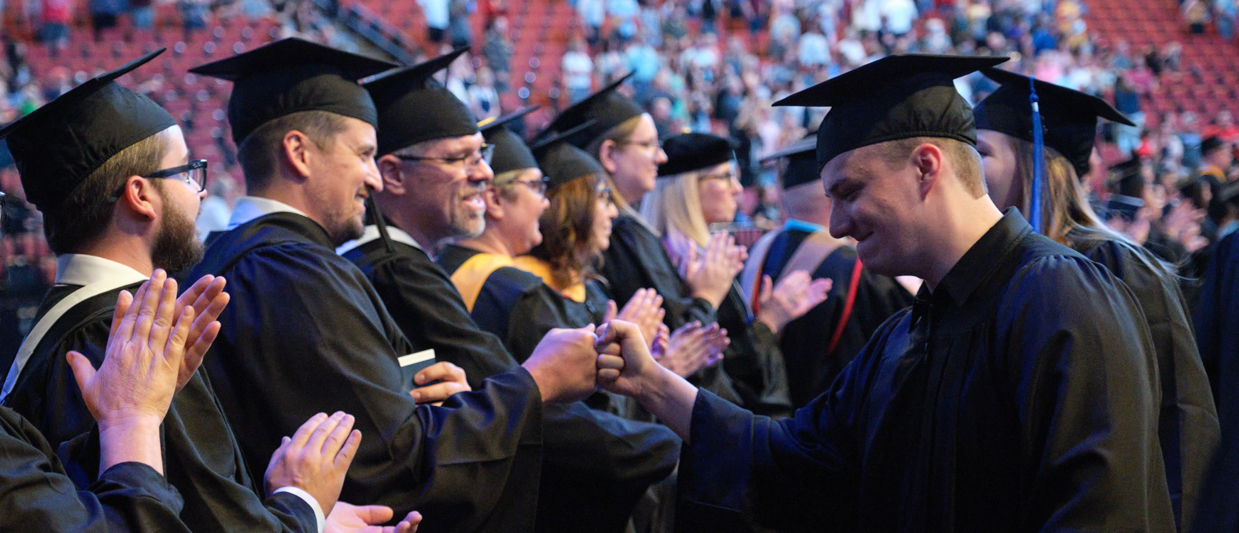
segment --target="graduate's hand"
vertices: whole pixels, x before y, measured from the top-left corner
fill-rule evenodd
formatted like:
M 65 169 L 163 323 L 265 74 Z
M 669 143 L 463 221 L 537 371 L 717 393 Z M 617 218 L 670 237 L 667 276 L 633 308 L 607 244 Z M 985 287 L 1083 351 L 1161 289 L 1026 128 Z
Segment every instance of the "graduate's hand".
M 472 390 L 468 383 L 465 371 L 456 365 L 449 362 L 438 362 L 417 373 L 414 377 L 415 383 L 420 385 L 437 381 L 440 383 L 416 388 L 410 393 L 418 403 L 431 403 L 435 405 L 441 405 L 443 401 L 452 395 L 459 392 L 467 392 Z
M 640 328 L 644 338 L 652 345 L 657 338 L 658 328 L 662 325 L 665 314 L 665 310 L 661 307 L 664 300 L 655 290 L 651 289 L 638 289 L 621 310 L 614 316 L 608 318 L 607 322 L 613 319 L 634 323 Z
M 787 323 L 800 317 L 825 300 L 827 295 L 833 284 L 833 280 L 826 278 L 812 279 L 808 271 L 798 270 L 784 276 L 773 288 L 770 276 L 763 276 L 759 293 L 759 312 L 756 318 L 767 325 L 773 333 L 778 334 Z
M 688 377 L 700 370 L 721 360 L 723 351 L 730 342 L 721 328 L 715 323 L 703 328 L 699 322 L 695 321 L 678 328 L 671 336 L 665 353 L 652 352 L 653 358 L 662 366 L 682 377 Z
M 293 487 L 303 490 L 313 496 L 324 511 L 333 509 L 339 496 L 345 476 L 362 439 L 360 431 L 351 431 L 355 420 L 353 416 L 338 412 L 329 417 L 324 412 L 313 416 L 298 429 L 292 437 L 284 437 L 280 446 L 274 453 L 264 476 L 266 492 L 269 496 L 278 488 Z
M 180 391 L 186 384 L 200 365 L 206 353 L 217 336 L 221 326 L 217 319 L 230 300 L 230 295 L 223 292 L 226 282 L 225 278 L 207 275 L 201 278 L 178 298 L 174 310 L 178 315 L 186 306 L 192 306 L 196 316 L 186 339 L 185 356 L 178 377 L 176 390 Z
M 174 396 L 177 375 L 183 356 L 184 339 L 188 334 L 194 312 L 192 308 L 182 310 L 179 317 L 173 313 L 177 284 L 162 270 L 156 270 L 153 277 L 141 286 L 134 297 L 122 290 L 113 315 L 113 333 L 109 335 L 104 361 L 97 371 L 80 352 L 72 351 L 67 354 L 67 359 L 82 394 L 84 402 L 99 426 L 102 444 L 102 469 L 124 461 L 141 461 L 162 472 L 158 430 Z
M 595 348 L 594 325 L 583 328 L 571 329 L 553 329 L 544 336 L 531 355 L 522 365 L 533 377 L 538 386 L 544 403 L 564 403 L 583 400 L 595 391 L 597 386 L 597 367 L 599 355 Z
M 342 501 L 338 501 L 327 517 L 324 533 L 415 533 L 423 517 L 416 511 L 412 511 L 400 522 L 395 526 L 385 526 L 380 525 L 392 520 L 394 513 L 390 507 L 380 505 L 360 506 L 355 506 Z
M 639 329 L 635 324 L 615 320 L 605 324 L 599 329 L 596 347 L 598 353 L 605 354 L 599 357 L 598 380 L 599 384 L 609 391 L 628 396 L 638 396 L 642 390 L 643 380 L 662 369 L 649 351 Z
M 704 252 L 698 253 L 695 246 L 689 248 L 689 258 L 681 263 L 680 274 L 689 286 L 694 297 L 705 299 L 717 309 L 732 286 L 735 277 L 743 268 L 743 261 L 732 236 L 725 233 L 719 233 L 711 236 Z
M 636 398 L 639 403 L 688 443 L 692 409 L 698 390 L 682 378 L 667 370 L 654 361 L 637 327 L 630 323 L 616 320 L 605 324 L 598 332 L 598 352 L 606 354 L 599 357 L 598 379 L 603 388 L 611 392 Z M 610 355 L 618 352 L 622 357 Z

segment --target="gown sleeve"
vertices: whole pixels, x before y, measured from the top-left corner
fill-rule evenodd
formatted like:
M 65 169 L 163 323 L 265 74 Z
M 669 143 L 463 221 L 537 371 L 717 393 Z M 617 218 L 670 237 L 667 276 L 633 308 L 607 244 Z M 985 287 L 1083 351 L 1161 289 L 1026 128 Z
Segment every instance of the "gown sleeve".
M 397 357 L 413 351 L 360 271 L 344 259 L 314 244 L 286 243 L 253 249 L 224 273 L 232 299 L 220 320 L 224 327 L 205 365 L 249 464 L 265 464 L 284 435 L 291 435 L 304 421 L 319 412 L 344 411 L 356 417 L 355 427 L 365 435 L 344 483 L 342 500 L 389 505 L 399 517 L 416 508 L 426 516 L 422 529 L 486 530 L 532 522 L 537 495 L 525 489 L 537 481 L 541 467 L 542 425 L 541 396 L 531 375 L 520 367 L 488 379 L 477 391 L 453 395 L 441 407 L 419 406 L 402 386 Z
M 150 532 L 189 532 L 178 515 L 182 507 L 182 500 L 178 492 L 152 467 L 140 463 L 123 463 L 112 466 L 85 490 L 79 490 L 65 473 L 63 467 L 46 440 L 26 421 L 10 409 L 0 408 L 0 530 L 13 531 Z
M 1001 368 L 1006 368 L 1021 426 L 1023 455 L 1029 470 L 1021 522 L 1036 530 L 1148 530 L 1152 515 L 1166 502 L 1167 488 L 1157 430 L 1160 389 L 1150 336 L 1139 306 L 1130 290 L 1101 266 L 1076 258 L 1048 257 L 1029 264 L 1009 284 L 1010 295 L 998 309 Z

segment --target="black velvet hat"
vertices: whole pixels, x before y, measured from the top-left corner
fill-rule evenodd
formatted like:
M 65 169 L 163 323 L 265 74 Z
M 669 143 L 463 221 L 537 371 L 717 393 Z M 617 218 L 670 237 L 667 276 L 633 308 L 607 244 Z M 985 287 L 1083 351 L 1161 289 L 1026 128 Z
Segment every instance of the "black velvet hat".
M 885 57 L 775 102 L 775 106 L 831 106 L 820 127 L 817 142 L 817 168 L 818 172 L 831 160 L 843 153 L 866 146 L 891 141 L 919 137 L 950 138 L 976 146 L 976 134 L 971 106 L 956 90 L 953 80 L 986 67 L 990 67 L 1006 61 L 1007 57 L 962 56 L 919 54 L 904 54 Z
M 89 80 L 0 130 L 0 139 L 6 139 L 18 170 L 28 200 L 43 211 L 52 211 L 89 176 L 112 157 L 129 147 L 175 125 L 175 121 L 169 113 L 150 99 L 117 84 L 114 80 L 148 62 L 166 50 L 161 48 L 118 68 Z
M 780 177 L 783 189 L 789 189 L 807 183 L 814 182 L 820 179 L 820 175 L 816 162 L 816 133 L 811 133 L 805 137 L 762 159 L 762 163 L 779 159 L 787 158 L 787 165 Z
M 633 75 L 630 73 L 593 94 L 562 111 L 547 127 L 546 132 L 563 132 L 576 127 L 588 121 L 592 121 L 592 125 L 567 138 L 568 142 L 580 148 L 584 148 L 614 127 L 634 117 L 644 114 L 644 109 L 634 101 L 616 92 L 619 86 Z
M 299 112 L 321 110 L 361 120 L 378 127 L 376 107 L 367 93 L 355 81 L 399 66 L 393 63 L 346 52 L 297 38 L 287 38 L 232 57 L 193 68 L 190 72 L 235 82 L 227 107 L 234 141 L 239 145 L 255 130 L 271 120 Z
M 539 108 L 539 106 L 531 106 L 519 110 L 508 115 L 483 121 L 478 124 L 486 142 L 495 146 L 490 165 L 496 176 L 510 171 L 534 168 L 538 168 L 537 160 L 522 138 L 505 126 L 509 123 L 521 118 Z
M 530 148 L 548 181 L 548 191 L 570 181 L 590 175 L 605 175 L 605 171 L 599 162 L 583 150 L 568 142 L 567 138 L 593 125 L 592 120 L 563 132 L 544 136 Z
M 387 73 L 365 82 L 363 86 L 371 95 L 378 111 L 378 156 L 385 155 L 421 142 L 476 134 L 479 130 L 476 119 L 466 104 L 432 76 L 448 66 L 469 48 L 458 49 L 431 60 Z
M 666 153 L 668 160 L 658 167 L 658 177 L 667 177 L 698 170 L 709 168 L 735 159 L 734 152 L 728 139 L 710 134 L 696 133 L 685 133 L 668 138 L 662 143 L 662 147 Z
M 1094 146 L 1098 119 L 1102 118 L 1130 126 L 1135 126 L 1129 119 L 1103 100 L 1092 95 L 1035 79 L 1034 83 L 1038 98 L 1045 146 L 1053 148 L 1069 160 L 1080 177 L 1089 172 L 1089 161 Z M 993 68 L 982 70 L 984 75 L 1001 84 L 999 88 L 975 107 L 974 112 L 977 129 L 995 131 L 1033 143 L 1032 109 L 1030 99 L 1030 77 Z

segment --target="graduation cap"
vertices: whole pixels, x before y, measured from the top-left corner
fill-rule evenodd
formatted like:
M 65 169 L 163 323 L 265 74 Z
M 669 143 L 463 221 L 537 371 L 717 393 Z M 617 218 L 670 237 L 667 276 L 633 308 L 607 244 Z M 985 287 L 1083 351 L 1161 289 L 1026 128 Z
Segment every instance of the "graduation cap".
M 569 142 L 568 138 L 594 125 L 594 121 L 590 120 L 565 131 L 552 134 L 540 133 L 541 140 L 537 141 L 530 149 L 548 180 L 548 191 L 575 179 L 592 175 L 605 175 L 605 171 L 599 162 L 588 153 Z
M 584 148 L 616 126 L 634 117 L 642 115 L 646 112 L 639 104 L 617 92 L 618 87 L 634 74 L 630 73 L 564 110 L 547 126 L 545 132 L 564 132 L 592 120 L 592 125 L 567 138 L 568 142 L 580 148 Z
M 1138 157 L 1134 157 L 1109 168 L 1111 188 L 1121 195 L 1139 197 L 1143 195 L 1145 184 L 1143 173 L 1144 162 Z
M 193 68 L 188 72 L 235 82 L 228 104 L 228 116 L 234 141 L 240 145 L 248 135 L 271 120 L 299 112 L 320 110 L 358 119 L 378 127 L 376 108 L 366 92 L 355 81 L 399 66 L 393 63 L 346 52 L 296 38 L 287 38 L 241 54 Z
M 1089 171 L 1089 161 L 1095 142 L 1097 119 L 1102 118 L 1130 126 L 1135 126 L 1129 119 L 1104 100 L 1082 92 L 1003 70 L 991 68 L 982 71 L 984 75 L 1001 84 L 997 90 L 977 105 L 974 111 L 977 129 L 992 130 L 1033 143 L 1032 109 L 1030 101 L 1030 79 L 1037 92 L 1045 145 L 1055 149 L 1071 162 L 1078 175 L 1082 176 Z
M 504 126 L 536 110 L 541 106 L 531 106 L 519 110 L 508 115 L 493 119 L 488 119 L 478 123 L 479 128 L 483 134 L 487 143 L 495 146 L 490 165 L 496 176 L 511 171 L 538 167 L 536 158 L 521 137 Z
M 1202 155 L 1206 156 L 1227 144 L 1218 136 L 1209 136 L 1202 141 L 1200 150 Z
M 1107 202 L 1105 218 L 1107 221 L 1117 217 L 1121 218 L 1129 222 L 1134 220 L 1140 208 L 1144 206 L 1144 202 L 1141 198 L 1119 194 L 1112 194 Z
M 389 72 L 367 81 L 362 85 L 370 94 L 378 111 L 378 155 L 385 155 L 421 142 L 476 134 L 479 130 L 476 118 L 465 104 L 432 76 L 445 68 L 470 48 L 464 47 L 428 61 Z
M 52 211 L 89 176 L 112 157 L 129 147 L 175 125 L 175 121 L 169 113 L 150 99 L 117 84 L 114 80 L 155 58 L 166 49 L 160 48 L 116 69 L 89 80 L 0 130 L 0 139 L 6 139 L 22 181 L 28 200 L 43 211 Z
M 725 138 L 709 134 L 697 133 L 685 133 L 668 138 L 662 143 L 662 147 L 666 153 L 668 160 L 658 167 L 658 178 L 674 176 L 688 172 L 705 169 L 734 160 L 735 156 L 729 140 Z
M 971 107 L 955 88 L 953 80 L 986 67 L 990 67 L 1006 61 L 1007 57 L 984 57 L 920 54 L 890 55 L 774 102 L 774 106 L 831 106 L 830 110 L 822 122 L 817 139 L 817 168 L 819 172 L 830 161 L 845 152 L 873 144 L 917 137 L 950 138 L 976 146 L 976 135 Z
M 782 186 L 784 190 L 819 180 L 820 176 L 816 162 L 816 151 L 817 137 L 816 133 L 811 133 L 805 137 L 762 159 L 761 163 L 787 158 L 787 164 L 781 176 Z

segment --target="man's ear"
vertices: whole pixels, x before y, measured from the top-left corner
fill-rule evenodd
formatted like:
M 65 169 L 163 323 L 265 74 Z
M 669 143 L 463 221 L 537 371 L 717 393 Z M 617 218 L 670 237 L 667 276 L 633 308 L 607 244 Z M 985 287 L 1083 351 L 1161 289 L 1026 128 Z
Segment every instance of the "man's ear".
M 302 180 L 308 178 L 311 171 L 311 163 L 318 154 L 318 148 L 307 135 L 297 130 L 289 130 L 283 138 L 280 151 L 282 159 L 296 177 Z
M 940 147 L 932 143 L 923 143 L 912 152 L 911 159 L 911 165 L 916 172 L 921 196 L 923 199 L 937 185 L 941 177 L 944 160 L 944 154 Z
M 117 203 L 121 208 L 139 218 L 148 221 L 153 221 L 159 218 L 155 205 L 156 192 L 154 183 L 149 179 L 134 175 L 126 179 L 124 187 Z
M 503 219 L 504 213 L 504 200 L 498 189 L 493 186 L 489 186 L 481 193 L 486 205 L 485 214 L 487 218 L 498 221 Z
M 410 176 L 403 172 L 403 168 L 402 161 L 394 155 L 388 154 L 378 158 L 376 162 L 383 184 L 384 192 L 395 195 L 404 195 L 409 184 L 405 180 Z
M 618 170 L 618 162 L 616 161 L 619 145 L 613 140 L 608 139 L 602 142 L 599 151 L 599 161 L 605 170 L 612 175 Z

